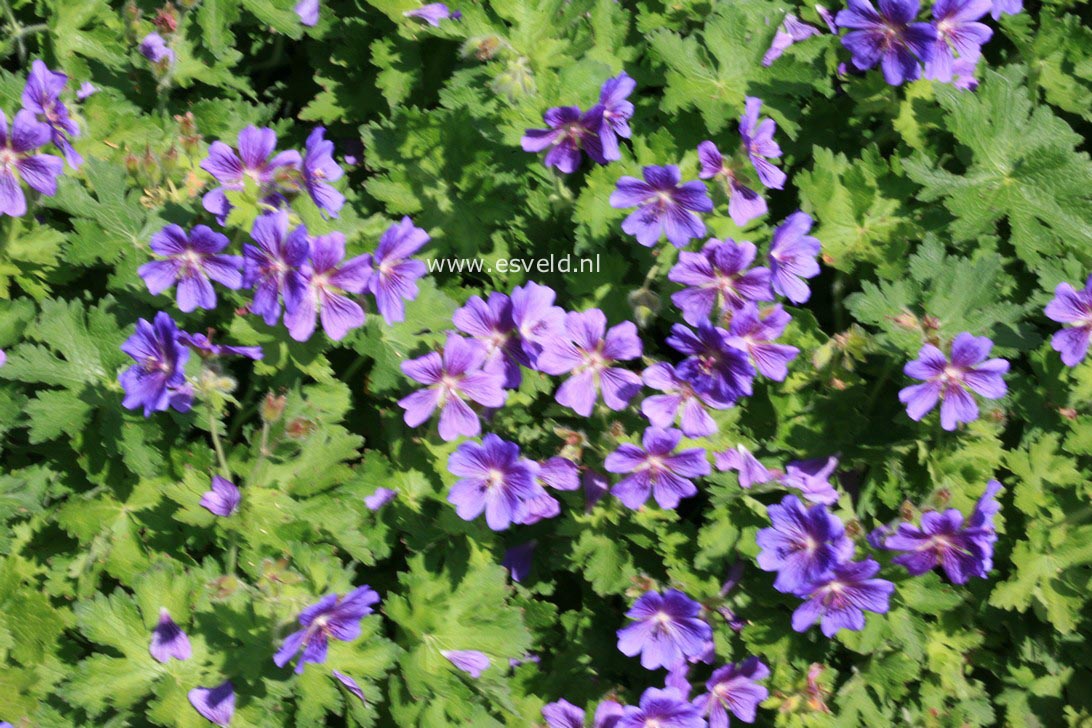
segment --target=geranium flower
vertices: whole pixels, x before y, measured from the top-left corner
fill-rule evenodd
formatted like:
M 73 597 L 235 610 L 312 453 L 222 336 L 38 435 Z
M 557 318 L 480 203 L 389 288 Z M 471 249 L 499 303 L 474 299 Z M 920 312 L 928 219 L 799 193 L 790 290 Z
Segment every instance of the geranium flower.
M 610 197 L 610 205 L 615 208 L 639 207 L 623 221 L 622 228 L 624 232 L 635 236 L 640 244 L 650 248 L 664 236 L 676 247 L 684 247 L 690 239 L 705 236 L 706 228 L 697 212 L 710 212 L 714 208 L 705 187 L 700 181 L 681 183 L 681 173 L 676 165 L 661 166 L 645 166 L 642 171 L 644 180 L 626 176 L 619 179 L 615 190 Z
M 625 615 L 634 622 L 618 630 L 618 649 L 629 658 L 640 654 L 641 665 L 649 671 L 661 667 L 670 668 L 704 652 L 708 641 L 712 639 L 712 629 L 701 617 L 701 605 L 678 590 L 668 589 L 662 593 L 651 591 L 644 593 Z
M 941 401 L 941 427 L 951 432 L 961 422 L 971 422 L 979 416 L 978 406 L 968 390 L 973 391 L 988 399 L 1003 398 L 1007 390 L 1003 377 L 1009 368 L 1009 363 L 1001 358 L 986 359 L 993 344 L 988 337 L 976 337 L 965 331 L 957 336 L 951 346 L 951 361 L 935 346 L 927 344 L 920 349 L 917 360 L 909 362 L 904 368 L 905 375 L 925 382 L 907 387 L 900 391 L 899 400 L 907 406 L 907 413 L 912 420 L 919 421 Z
M 357 639 L 361 633 L 360 621 L 373 612 L 372 606 L 380 601 L 379 595 L 367 585 L 357 588 L 343 597 L 333 592 L 300 612 L 298 621 L 302 628 L 288 636 L 273 658 L 277 667 L 283 667 L 299 653 L 299 657 L 295 670 L 297 674 L 302 673 L 307 662 L 322 664 L 326 661 L 329 638 L 347 642 Z

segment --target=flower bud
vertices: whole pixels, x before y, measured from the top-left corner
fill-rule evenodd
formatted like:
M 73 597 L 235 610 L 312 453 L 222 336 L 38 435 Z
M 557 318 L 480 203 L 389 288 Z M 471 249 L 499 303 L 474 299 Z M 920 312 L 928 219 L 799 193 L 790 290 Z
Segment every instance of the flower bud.
M 286 403 L 286 398 L 284 395 L 274 396 L 271 391 L 266 396 L 261 407 L 261 416 L 264 422 L 271 424 L 279 421 L 283 413 Z

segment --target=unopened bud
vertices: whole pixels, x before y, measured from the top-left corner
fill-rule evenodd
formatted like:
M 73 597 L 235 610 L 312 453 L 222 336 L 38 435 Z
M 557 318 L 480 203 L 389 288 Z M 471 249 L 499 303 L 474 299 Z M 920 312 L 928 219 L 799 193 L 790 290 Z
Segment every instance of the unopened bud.
M 917 330 L 921 325 L 917 317 L 912 313 L 908 311 L 904 311 L 893 318 L 895 324 L 902 328 L 912 330 Z
M 279 421 L 283 414 L 286 403 L 286 397 L 283 395 L 275 395 L 271 392 L 266 395 L 261 407 L 261 416 L 264 422 L 271 424 Z
M 289 422 L 286 427 L 286 434 L 293 439 L 301 439 L 307 437 L 316 429 L 316 424 L 303 418 L 298 418 Z
M 179 19 L 177 11 L 172 5 L 165 5 L 157 11 L 156 15 L 152 22 L 158 31 L 162 34 L 169 34 L 173 33 L 177 30 Z

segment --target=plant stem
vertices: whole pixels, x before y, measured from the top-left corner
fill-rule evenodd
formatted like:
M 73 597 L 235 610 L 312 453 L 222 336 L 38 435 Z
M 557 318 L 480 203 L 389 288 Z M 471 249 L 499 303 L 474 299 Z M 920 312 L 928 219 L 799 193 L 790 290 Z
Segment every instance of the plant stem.
M 224 473 L 224 477 L 230 480 L 231 476 L 231 472 L 221 443 L 218 430 L 220 424 L 215 410 L 211 406 L 209 409 L 209 418 L 210 434 L 213 445 L 220 467 Z

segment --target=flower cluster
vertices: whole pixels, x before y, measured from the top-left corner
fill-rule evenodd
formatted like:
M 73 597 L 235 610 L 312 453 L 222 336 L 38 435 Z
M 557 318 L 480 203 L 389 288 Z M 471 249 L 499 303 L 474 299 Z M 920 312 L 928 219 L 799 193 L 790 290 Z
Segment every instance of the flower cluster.
M 548 129 L 528 129 L 520 141 L 525 152 L 546 152 L 544 162 L 547 167 L 554 167 L 563 173 L 570 174 L 578 168 L 585 154 L 599 165 L 620 159 L 619 138 L 629 138 L 631 134 L 629 122 L 635 108 L 628 98 L 635 88 L 635 81 L 624 72 L 603 83 L 598 102 L 586 112 L 575 106 L 554 107 L 545 112 L 544 117 Z

